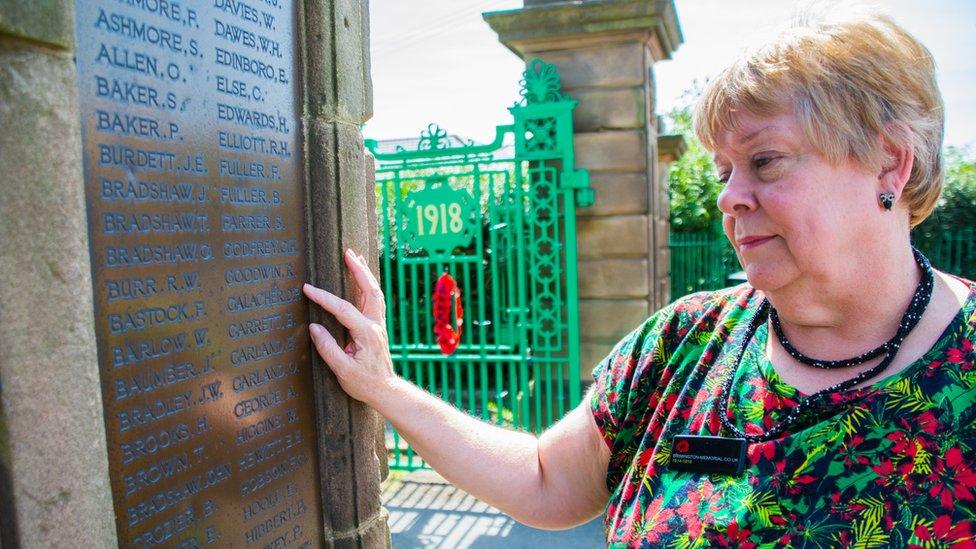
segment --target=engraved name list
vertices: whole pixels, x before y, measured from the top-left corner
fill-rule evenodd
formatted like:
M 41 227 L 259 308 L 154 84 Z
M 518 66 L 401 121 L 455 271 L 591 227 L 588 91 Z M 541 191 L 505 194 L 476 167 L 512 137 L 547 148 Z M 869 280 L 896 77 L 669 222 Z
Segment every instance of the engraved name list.
M 76 0 L 77 57 L 97 335 L 116 522 L 121 546 L 320 547 L 323 542 L 306 306 L 299 291 L 305 278 L 304 194 L 296 44 L 298 9 L 291 0 Z

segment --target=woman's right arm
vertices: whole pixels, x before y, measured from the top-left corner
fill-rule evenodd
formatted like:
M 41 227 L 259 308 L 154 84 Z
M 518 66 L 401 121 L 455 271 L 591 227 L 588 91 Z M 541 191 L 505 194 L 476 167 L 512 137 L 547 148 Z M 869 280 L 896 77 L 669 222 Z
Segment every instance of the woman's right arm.
M 324 327 L 312 324 L 310 331 L 315 346 L 348 394 L 372 407 L 389 420 L 425 461 L 451 483 L 527 525 L 549 529 L 568 528 L 597 516 L 603 511 L 609 497 L 605 479 L 610 453 L 589 410 L 589 397 L 540 437 L 491 425 L 468 415 L 394 374 L 389 353 L 385 322 L 385 305 L 379 285 L 362 259 L 347 251 L 346 262 L 362 292 L 361 309 L 325 291 L 306 285 L 305 292 L 310 299 L 335 316 L 349 331 L 351 342 L 343 350 Z
M 399 379 L 385 401 L 378 400 L 371 405 L 391 421 L 398 431 L 430 466 L 451 483 L 527 525 L 548 529 L 568 528 L 584 522 L 602 513 L 610 496 L 604 482 L 610 455 L 594 422 L 587 399 L 539 437 L 491 425 L 466 414 L 408 382 Z

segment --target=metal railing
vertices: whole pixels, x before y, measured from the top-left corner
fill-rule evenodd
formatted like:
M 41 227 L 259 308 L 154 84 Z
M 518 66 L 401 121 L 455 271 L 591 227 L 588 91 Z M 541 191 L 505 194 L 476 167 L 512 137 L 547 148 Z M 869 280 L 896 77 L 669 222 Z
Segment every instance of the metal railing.
M 957 229 L 929 232 L 916 238 L 918 247 L 930 260 L 934 267 L 942 271 L 970 279 L 976 279 L 976 227 L 965 227 Z
M 675 232 L 670 235 L 671 298 L 674 299 L 698 291 L 719 289 L 727 286 L 726 282 L 727 276 L 741 269 L 732 248 L 725 236 L 712 231 L 703 232 L 681 233 Z
M 670 233 L 670 243 L 671 295 L 673 299 L 698 291 L 719 289 L 727 286 L 728 277 L 741 269 L 730 244 L 724 236 L 714 231 L 684 233 Z M 976 279 L 976 227 L 965 227 L 960 229 L 929 231 L 924 235 L 917 235 L 917 246 L 930 260 L 934 267 L 945 272 L 971 279 Z
M 562 94 L 556 68 L 534 59 L 523 75 L 522 100 L 511 107 L 512 123 L 496 127 L 496 138 L 491 144 L 450 143 L 447 132 L 432 123 L 421 135 L 415 148 L 381 152 L 376 141 L 365 142 L 376 161 L 376 187 L 381 249 L 381 275 L 387 300 L 387 324 L 392 360 L 398 374 L 475 416 L 502 425 L 539 433 L 577 405 L 581 398 L 577 255 L 576 208 L 592 205 L 593 193 L 586 171 L 575 167 L 571 116 L 576 103 Z M 462 318 L 456 350 L 444 350 L 434 328 L 443 326 L 446 319 L 435 317 L 432 306 L 436 281 L 449 274 L 460 289 Z M 398 469 L 415 469 L 427 466 L 391 427 L 386 430 L 389 465 Z

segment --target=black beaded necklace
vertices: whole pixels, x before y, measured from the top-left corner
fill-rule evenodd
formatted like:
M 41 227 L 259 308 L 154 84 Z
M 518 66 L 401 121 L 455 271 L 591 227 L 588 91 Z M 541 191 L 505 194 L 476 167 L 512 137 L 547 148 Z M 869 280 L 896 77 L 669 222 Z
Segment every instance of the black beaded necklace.
M 775 308 L 770 308 L 769 317 L 773 328 L 780 344 L 794 359 L 810 366 L 823 369 L 838 369 L 858 365 L 881 355 L 890 349 L 899 347 L 905 336 L 918 324 L 922 314 L 912 314 L 913 309 L 923 311 L 930 297 L 934 283 L 934 277 L 929 261 L 913 246 L 913 255 L 919 267 L 923 270 L 923 275 L 914 293 L 912 300 L 906 313 L 902 320 L 903 324 L 907 322 L 907 331 L 899 329 L 893 337 L 879 346 L 852 358 L 839 360 L 827 360 L 808 357 L 793 346 L 784 333 L 779 316 Z
M 828 394 L 849 389 L 885 370 L 893 361 L 904 339 L 918 323 L 930 300 L 934 286 L 934 276 L 929 260 L 913 247 L 914 257 L 924 273 L 911 302 L 902 318 L 895 336 L 879 348 L 851 359 L 836 361 L 818 361 L 827 364 L 859 364 L 869 359 L 852 362 L 869 353 L 876 353 L 872 356 L 884 355 L 882 361 L 877 365 L 849 379 L 801 399 L 782 421 L 764 433 L 757 435 L 749 435 L 740 430 L 728 417 L 729 407 L 729 397 L 733 380 L 750 341 L 766 318 L 774 311 L 766 299 L 761 302 L 759 310 L 750 323 L 741 348 L 721 391 L 719 411 L 721 424 L 737 437 L 753 443 L 769 441 L 777 437 L 815 403 Z M 818 366 L 822 367 L 844 367 L 842 366 Z

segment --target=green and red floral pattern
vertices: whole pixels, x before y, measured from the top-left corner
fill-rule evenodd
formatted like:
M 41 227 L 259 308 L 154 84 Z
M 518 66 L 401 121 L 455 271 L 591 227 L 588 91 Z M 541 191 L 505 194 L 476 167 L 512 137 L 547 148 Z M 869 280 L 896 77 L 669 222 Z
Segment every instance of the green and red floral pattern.
M 675 434 L 722 435 L 716 400 L 762 296 L 746 285 L 724 291 L 687 296 L 654 315 L 624 340 L 594 371 L 595 387 L 590 407 L 611 453 L 606 482 L 611 493 L 605 520 L 609 547 L 864 547 L 976 547 L 976 285 L 968 281 L 971 291 L 966 303 L 930 351 L 902 371 L 866 387 L 832 395 L 805 415 L 778 440 L 748 445 L 746 471 L 738 476 L 670 471 L 667 466 Z M 780 379 L 763 354 L 768 335 L 764 325 L 750 342 L 734 380 L 729 417 L 748 433 L 758 433 L 778 422 L 803 395 Z

